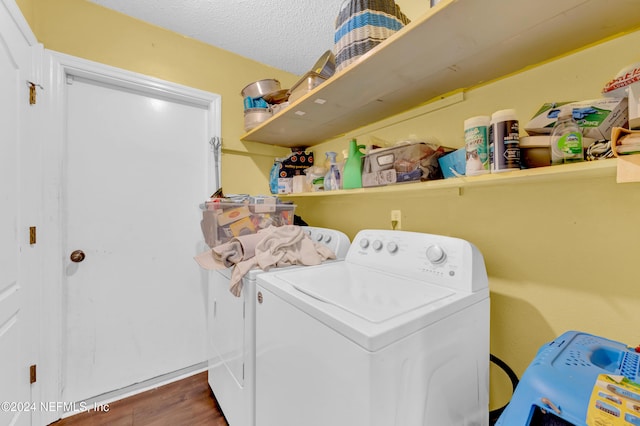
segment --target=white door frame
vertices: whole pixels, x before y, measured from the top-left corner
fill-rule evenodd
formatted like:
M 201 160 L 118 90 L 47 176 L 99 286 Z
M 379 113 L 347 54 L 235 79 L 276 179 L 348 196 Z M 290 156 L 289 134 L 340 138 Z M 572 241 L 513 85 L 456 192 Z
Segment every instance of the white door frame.
M 44 227 L 47 234 L 44 249 L 45 253 L 43 265 L 45 280 L 42 297 L 45 301 L 42 314 L 42 347 L 47 348 L 47 355 L 42 357 L 42 372 L 47 376 L 43 378 L 42 401 L 60 401 L 62 393 L 62 358 L 63 302 L 63 260 L 68 255 L 62 252 L 62 243 L 64 238 L 62 208 L 62 191 L 63 177 L 60 172 L 63 168 L 66 125 L 66 79 L 68 75 L 86 78 L 142 93 L 199 106 L 207 109 L 209 115 L 208 136 L 211 146 L 208 162 L 213 175 L 220 168 L 219 155 L 215 155 L 214 146 L 218 149 L 221 132 L 221 97 L 215 94 L 184 86 L 56 52 L 45 50 L 45 86 L 48 92 L 47 137 L 42 140 L 44 161 L 43 168 L 43 189 Z M 213 193 L 219 185 L 216 176 L 210 176 L 208 192 Z M 51 413 L 51 417 L 45 424 L 58 418 L 60 413 Z
M 20 371 L 16 373 L 24 380 L 25 386 L 30 393 L 23 396 L 36 407 L 40 407 L 40 379 L 29 385 L 28 366 L 33 365 L 38 366 L 41 353 L 39 331 L 39 313 L 41 309 L 41 275 L 40 259 L 42 246 L 37 236 L 41 228 L 41 203 L 39 198 L 41 191 L 38 171 L 41 167 L 40 145 L 38 141 L 41 137 L 41 130 L 38 124 L 42 110 L 40 104 L 31 105 L 27 102 L 30 82 L 35 84 L 37 94 L 41 95 L 41 69 L 43 46 L 39 43 L 14 0 L 0 0 L 0 9 L 2 9 L 2 36 L 0 40 L 13 58 L 14 64 L 19 70 L 19 76 L 15 83 L 19 101 L 16 107 L 18 111 L 16 126 L 18 140 L 7 143 L 16 143 L 18 159 L 17 206 L 2 206 L 17 209 L 18 214 L 15 226 L 18 245 L 16 249 L 18 262 L 16 266 L 17 274 L 16 291 L 18 299 L 19 317 L 15 323 L 19 330 Z M 40 412 L 36 409 L 29 412 L 15 413 L 13 420 L 20 424 L 39 424 Z M 36 243 L 32 245 L 29 235 L 29 227 L 36 227 Z M 5 94 L 12 98 L 15 93 Z

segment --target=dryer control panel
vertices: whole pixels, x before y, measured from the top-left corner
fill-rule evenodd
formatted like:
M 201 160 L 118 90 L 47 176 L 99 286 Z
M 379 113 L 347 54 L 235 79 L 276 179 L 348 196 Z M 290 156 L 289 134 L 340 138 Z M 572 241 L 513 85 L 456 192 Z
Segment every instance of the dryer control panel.
M 483 258 L 479 250 L 468 241 L 452 237 L 415 232 L 382 230 L 363 230 L 357 234 L 347 254 L 346 260 L 355 264 L 391 272 L 398 275 L 421 280 L 459 290 L 474 292 L 488 287 L 488 281 Z
M 317 243 L 325 245 L 335 253 L 337 259 L 344 259 L 350 246 L 349 238 L 343 232 L 333 229 L 308 226 L 301 226 L 301 229 L 308 235 L 310 239 Z

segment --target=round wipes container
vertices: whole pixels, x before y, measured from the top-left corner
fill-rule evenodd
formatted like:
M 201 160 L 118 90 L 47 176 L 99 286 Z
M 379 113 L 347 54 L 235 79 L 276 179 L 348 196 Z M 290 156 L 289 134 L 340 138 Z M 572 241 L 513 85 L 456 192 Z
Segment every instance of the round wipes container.
M 505 109 L 493 113 L 491 117 L 489 131 L 489 148 L 490 168 L 491 172 L 499 172 L 516 170 L 520 170 L 519 124 L 515 110 L 511 109 Z
M 466 157 L 466 175 L 471 176 L 483 174 L 490 172 L 489 153 L 488 129 L 490 124 L 490 117 L 486 116 L 475 116 L 464 121 L 464 133 Z

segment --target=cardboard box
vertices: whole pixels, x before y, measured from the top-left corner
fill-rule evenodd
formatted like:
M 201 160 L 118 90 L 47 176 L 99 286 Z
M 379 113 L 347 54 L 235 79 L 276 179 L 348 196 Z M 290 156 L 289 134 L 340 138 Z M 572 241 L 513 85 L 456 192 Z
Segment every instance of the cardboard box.
M 629 110 L 627 98 L 602 98 L 598 99 L 576 102 L 568 102 L 546 103 L 536 112 L 534 116 L 525 127 L 525 131 L 530 135 L 550 134 L 555 123 L 561 106 L 566 105 L 570 105 L 573 109 L 575 118 L 577 122 L 584 131 L 584 136 L 599 140 L 604 139 L 611 140 L 611 131 L 613 127 L 627 127 Z
M 288 194 L 292 192 L 293 178 L 291 177 L 288 177 L 284 178 L 278 178 L 277 183 L 277 194 Z

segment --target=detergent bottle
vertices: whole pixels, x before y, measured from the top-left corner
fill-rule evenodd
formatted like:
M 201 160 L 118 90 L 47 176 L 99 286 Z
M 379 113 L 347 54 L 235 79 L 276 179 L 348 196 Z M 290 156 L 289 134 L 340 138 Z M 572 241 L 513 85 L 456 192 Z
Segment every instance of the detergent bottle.
M 558 114 L 557 121 L 552 130 L 551 137 L 551 165 L 573 162 L 583 161 L 584 157 L 583 150 L 582 133 L 581 129 L 573 117 L 573 109 L 569 106 L 563 106 Z
M 327 191 L 337 190 L 340 189 L 340 173 L 338 167 L 336 163 L 336 152 L 331 151 L 326 153 L 326 157 L 330 163 L 329 170 L 325 176 L 324 181 L 324 190 Z
M 365 153 L 361 151 L 366 147 L 363 145 L 357 145 L 356 139 L 351 139 L 349 146 L 349 153 L 344 167 L 343 180 L 343 188 L 345 189 L 362 188 L 362 157 Z

